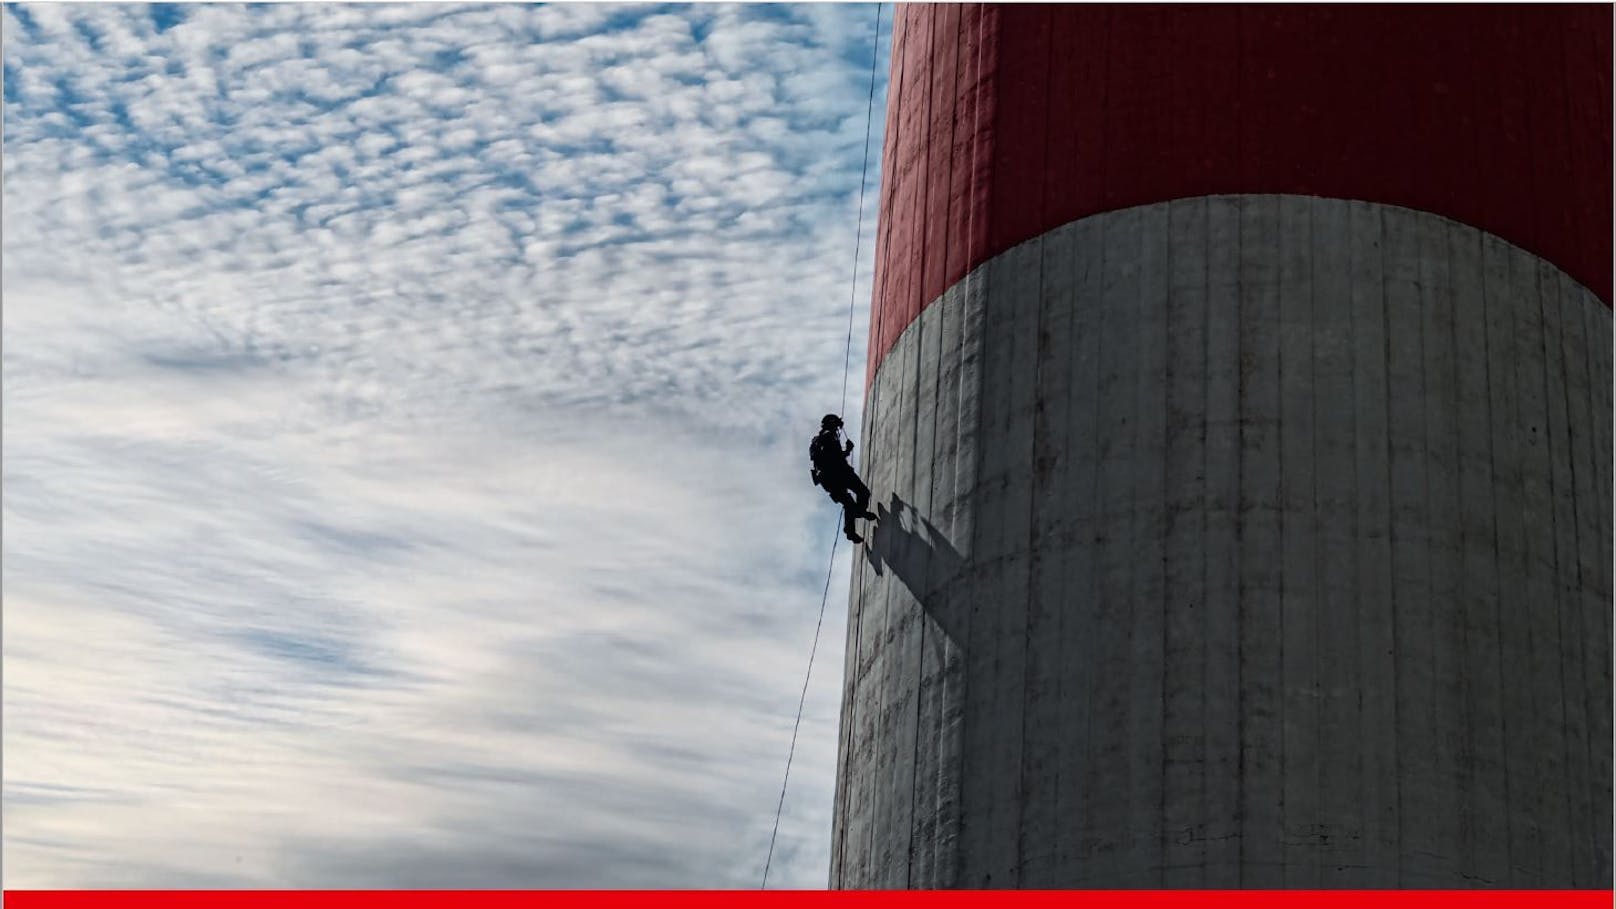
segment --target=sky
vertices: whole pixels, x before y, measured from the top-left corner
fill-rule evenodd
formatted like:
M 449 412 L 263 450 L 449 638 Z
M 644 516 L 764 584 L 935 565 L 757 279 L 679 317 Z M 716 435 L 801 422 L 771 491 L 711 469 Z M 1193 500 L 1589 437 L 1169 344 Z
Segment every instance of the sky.
M 891 16 L 869 5 L 5 4 L 0 281 L 0 504 L 3 508 L 3 883 L 6 888 L 758 887 L 838 521 L 834 505 L 809 484 L 805 449 L 822 413 L 838 410 L 852 301 L 848 425 L 858 426 Z M 826 886 L 848 576 L 846 544 L 839 550 L 768 886 Z M 872 53 L 879 49 L 861 250 L 855 260 Z

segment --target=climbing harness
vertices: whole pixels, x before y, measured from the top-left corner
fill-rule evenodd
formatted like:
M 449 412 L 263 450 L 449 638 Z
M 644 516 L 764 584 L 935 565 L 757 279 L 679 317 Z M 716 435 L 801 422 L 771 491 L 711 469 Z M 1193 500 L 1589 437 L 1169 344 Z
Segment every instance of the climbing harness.
M 879 51 L 882 4 L 877 2 L 867 111 L 866 128 L 853 261 L 841 402 L 837 414 L 845 412 L 857 284 L 859 255 L 862 236 L 863 215 L 869 156 L 870 138 Z M 839 532 L 833 539 L 825 583 L 798 708 L 792 732 L 781 790 L 759 890 L 766 888 L 789 780 L 789 775 L 804 709 L 833 574 L 837 547 L 840 536 Z

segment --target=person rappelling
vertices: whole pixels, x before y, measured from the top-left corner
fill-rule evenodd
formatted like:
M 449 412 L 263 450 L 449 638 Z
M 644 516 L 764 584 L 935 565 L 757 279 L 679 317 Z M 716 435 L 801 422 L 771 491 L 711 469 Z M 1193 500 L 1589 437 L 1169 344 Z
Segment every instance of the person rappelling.
M 844 423 L 836 414 L 828 414 L 823 417 L 820 430 L 810 444 L 811 476 L 814 484 L 824 489 L 832 500 L 844 508 L 844 532 L 847 538 L 855 544 L 864 541 L 855 528 L 855 520 L 860 517 L 872 521 L 878 516 L 867 510 L 870 492 L 847 460 L 854 447 L 852 440 L 842 441 L 838 435 Z

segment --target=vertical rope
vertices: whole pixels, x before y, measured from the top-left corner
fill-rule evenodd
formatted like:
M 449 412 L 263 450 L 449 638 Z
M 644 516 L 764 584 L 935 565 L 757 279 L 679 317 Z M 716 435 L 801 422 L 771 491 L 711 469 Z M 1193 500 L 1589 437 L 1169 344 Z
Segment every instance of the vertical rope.
M 848 326 L 844 357 L 844 370 L 840 405 L 836 413 L 841 416 L 845 411 L 848 382 L 854 314 L 856 309 L 856 292 L 859 256 L 861 249 L 863 215 L 873 115 L 873 103 L 879 54 L 879 38 L 882 4 L 877 2 L 876 9 L 875 34 L 870 73 L 864 152 L 861 168 L 861 179 L 849 304 Z
M 863 161 L 861 165 L 861 180 L 849 304 L 848 327 L 844 356 L 844 370 L 839 415 L 845 410 L 851 352 L 851 342 L 856 304 L 856 293 L 869 153 L 874 92 L 876 83 L 882 3 L 877 3 L 872 50 Z M 830 585 L 834 572 L 835 555 L 840 535 L 833 538 L 825 584 L 794 725 L 781 790 L 759 890 L 766 889 L 789 780 L 789 775 L 804 709 L 818 643 L 820 638 Z

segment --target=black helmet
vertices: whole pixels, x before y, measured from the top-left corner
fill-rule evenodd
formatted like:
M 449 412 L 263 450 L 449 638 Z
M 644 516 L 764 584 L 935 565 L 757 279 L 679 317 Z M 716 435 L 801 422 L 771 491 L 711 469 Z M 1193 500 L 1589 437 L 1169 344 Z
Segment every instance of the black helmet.
M 822 430 L 829 430 L 841 428 L 843 424 L 842 418 L 834 414 L 827 414 L 822 419 L 821 424 Z

